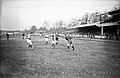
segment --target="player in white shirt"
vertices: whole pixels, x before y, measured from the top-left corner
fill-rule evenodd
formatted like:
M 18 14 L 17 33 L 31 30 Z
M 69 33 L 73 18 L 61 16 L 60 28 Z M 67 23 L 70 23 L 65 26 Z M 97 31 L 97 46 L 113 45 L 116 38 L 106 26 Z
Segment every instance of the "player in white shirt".
M 26 36 L 27 40 L 28 45 L 29 43 L 28 48 L 32 48 L 30 49 L 33 50 L 32 37 L 31 36 L 32 32 Z
M 48 44 L 49 36 L 50 35 L 45 34 L 45 38 L 46 44 L 45 42 L 46 46 Z

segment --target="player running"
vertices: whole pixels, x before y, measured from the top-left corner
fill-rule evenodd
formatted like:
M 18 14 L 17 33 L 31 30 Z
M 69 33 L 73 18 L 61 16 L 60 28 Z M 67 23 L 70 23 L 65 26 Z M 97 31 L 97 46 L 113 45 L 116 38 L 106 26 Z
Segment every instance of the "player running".
M 66 34 L 65 35 L 65 39 L 66 39 L 68 43 L 67 44 L 67 49 L 70 49 L 70 45 L 72 48 L 74 52 L 75 49 L 72 43 L 72 39 L 71 36 L 70 36 Z
M 30 49 L 33 50 L 32 39 L 31 35 L 32 33 L 32 32 L 26 36 L 27 40 L 28 45 L 29 43 L 28 48 L 32 48 Z
M 48 43 L 49 35 L 45 34 L 45 38 L 46 44 L 45 42 L 46 46 Z
M 22 39 L 24 39 L 25 35 L 26 34 L 22 33 Z
M 8 41 L 9 39 L 9 34 L 7 32 L 6 37 Z
M 56 46 L 58 44 L 59 36 L 57 33 L 55 34 Z
M 53 34 L 52 37 L 52 47 L 55 47 L 56 42 L 55 38 L 55 34 Z

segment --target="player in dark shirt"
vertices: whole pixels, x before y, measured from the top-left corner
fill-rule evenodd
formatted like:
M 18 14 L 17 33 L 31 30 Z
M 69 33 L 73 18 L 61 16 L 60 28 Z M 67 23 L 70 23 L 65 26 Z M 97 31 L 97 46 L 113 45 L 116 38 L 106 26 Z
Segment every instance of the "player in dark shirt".
M 7 32 L 6 37 L 8 41 L 9 39 L 9 34 Z
M 60 36 L 56 33 L 55 35 L 56 43 L 57 45 L 58 43 L 58 41 Z
M 23 32 L 22 35 L 22 39 L 24 39 L 25 34 Z
M 55 47 L 56 42 L 55 39 L 55 34 L 53 34 L 52 37 L 52 47 Z
M 69 50 L 70 46 L 71 46 L 74 51 L 75 49 L 72 43 L 72 39 L 71 36 L 69 36 L 65 34 L 65 39 L 66 39 L 68 43 L 67 42 L 67 47 Z

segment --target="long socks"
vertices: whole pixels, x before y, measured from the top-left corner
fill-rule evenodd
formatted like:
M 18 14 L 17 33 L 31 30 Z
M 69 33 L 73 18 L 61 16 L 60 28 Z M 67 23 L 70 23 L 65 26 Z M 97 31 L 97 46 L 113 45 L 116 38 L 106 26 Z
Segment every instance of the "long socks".
M 69 49 L 69 46 L 66 47 Z
M 72 46 L 73 50 L 75 50 L 74 46 Z
M 71 46 L 74 52 L 75 49 L 74 46 Z M 70 46 L 67 46 L 67 49 L 70 49 Z

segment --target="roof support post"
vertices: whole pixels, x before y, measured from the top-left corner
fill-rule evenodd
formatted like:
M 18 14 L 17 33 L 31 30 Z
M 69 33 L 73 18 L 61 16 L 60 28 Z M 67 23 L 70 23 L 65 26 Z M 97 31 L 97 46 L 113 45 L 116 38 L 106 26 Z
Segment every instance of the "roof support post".
M 103 32 L 103 25 L 101 28 L 101 35 L 105 34 Z
M 119 28 L 119 24 L 117 27 L 117 35 L 119 35 L 119 30 L 120 32 Z

